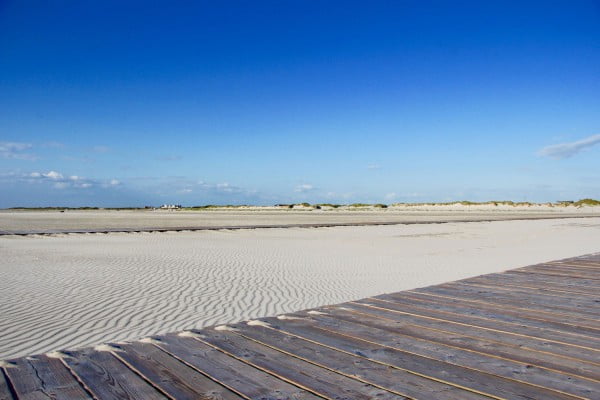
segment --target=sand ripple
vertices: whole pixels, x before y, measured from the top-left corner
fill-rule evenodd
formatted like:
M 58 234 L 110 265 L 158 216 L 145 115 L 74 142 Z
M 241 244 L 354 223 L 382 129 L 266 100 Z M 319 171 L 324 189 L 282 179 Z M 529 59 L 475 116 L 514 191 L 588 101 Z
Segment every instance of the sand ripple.
M 386 292 L 397 291 L 599 250 L 600 218 L 589 218 L 575 226 L 568 220 L 496 222 L 492 223 L 454 223 L 439 225 L 352 227 L 313 229 L 279 229 L 244 231 L 217 231 L 140 234 L 95 234 L 19 237 L 0 237 L 0 359 L 96 344 L 100 342 L 136 339 L 144 336 L 289 312 L 315 306 L 340 302 Z

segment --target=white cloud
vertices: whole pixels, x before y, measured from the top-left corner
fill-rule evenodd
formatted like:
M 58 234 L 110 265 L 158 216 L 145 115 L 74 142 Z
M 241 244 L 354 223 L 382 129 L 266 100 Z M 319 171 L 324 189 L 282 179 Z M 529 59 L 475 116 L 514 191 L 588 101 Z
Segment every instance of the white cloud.
M 397 194 L 393 192 L 392 193 L 388 193 L 384 196 L 386 200 L 394 200 L 397 196 Z
M 297 186 L 296 187 L 294 191 L 297 192 L 301 193 L 310 191 L 315 189 L 313 185 L 309 184 L 301 184 Z
M 11 142 L 0 142 L 0 151 L 7 151 L 5 152 L 13 151 L 20 151 L 28 149 L 32 147 L 33 146 L 29 143 Z
M 50 179 L 55 180 L 63 179 L 63 175 L 61 173 L 54 171 L 50 171 L 47 173 L 41 175 L 43 176 Z
M 578 141 L 558 144 L 545 147 L 541 149 L 538 153 L 539 155 L 548 157 L 556 159 L 562 159 L 571 157 L 583 150 L 591 147 L 595 145 L 600 143 L 600 134 L 596 134 L 598 135 L 593 135 Z
M 372 170 L 376 170 L 381 169 L 381 165 L 372 163 L 372 164 L 367 165 L 367 169 Z
M 115 187 L 121 185 L 120 181 L 116 179 L 105 180 L 91 179 L 75 175 L 71 175 L 66 177 L 61 173 L 53 170 L 46 172 L 37 172 L 37 171 L 25 174 L 13 174 L 15 180 L 31 183 L 51 183 L 53 187 L 57 189 L 76 188 L 85 189 L 98 186 L 104 188 Z
M 209 194 L 220 195 L 250 195 L 254 193 L 254 191 L 242 188 L 231 184 L 227 182 L 216 183 L 212 183 L 201 180 L 196 181 L 192 181 L 182 178 L 174 185 L 173 189 L 176 193 L 185 194 L 192 193 L 196 193 L 199 195 L 205 196 Z
M 232 186 L 228 183 L 226 182 L 224 183 L 217 183 L 216 186 L 217 191 L 219 191 L 227 193 L 231 193 L 238 190 L 238 188 Z
M 31 160 L 35 160 L 38 158 L 33 154 L 24 152 L 33 147 L 31 143 L 11 142 L 0 142 L 0 158 L 10 159 Z

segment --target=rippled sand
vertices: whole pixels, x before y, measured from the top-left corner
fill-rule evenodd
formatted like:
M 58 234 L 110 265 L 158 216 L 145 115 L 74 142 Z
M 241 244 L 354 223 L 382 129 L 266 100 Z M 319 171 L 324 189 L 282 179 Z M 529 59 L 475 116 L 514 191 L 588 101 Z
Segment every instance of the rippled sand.
M 73 234 L 52 236 L 0 236 L 0 359 L 112 341 L 134 339 L 149 335 L 276 314 L 453 280 L 565 257 L 600 251 L 600 218 L 353 227 L 270 229 L 158 233 Z

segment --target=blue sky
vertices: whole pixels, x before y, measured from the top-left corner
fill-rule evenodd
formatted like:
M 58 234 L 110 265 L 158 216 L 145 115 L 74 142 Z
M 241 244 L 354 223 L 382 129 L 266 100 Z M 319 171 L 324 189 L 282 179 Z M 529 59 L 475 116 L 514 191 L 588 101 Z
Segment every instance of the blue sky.
M 271 204 L 283 202 L 404 202 L 502 199 L 548 201 L 600 196 L 600 7 L 596 1 L 517 2 L 327 1 L 162 2 L 158 1 L 4 1 L 0 1 L 0 207 L 61 205 L 136 206 L 167 203 L 196 204 Z

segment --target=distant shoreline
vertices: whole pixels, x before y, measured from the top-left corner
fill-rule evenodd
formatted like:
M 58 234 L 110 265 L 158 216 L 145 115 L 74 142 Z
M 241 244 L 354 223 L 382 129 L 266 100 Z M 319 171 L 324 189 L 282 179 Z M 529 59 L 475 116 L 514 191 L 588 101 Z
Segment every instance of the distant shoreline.
M 139 233 L 182 232 L 246 230 L 267 229 L 316 228 L 375 226 L 460 223 L 475 222 L 519 221 L 551 219 L 587 218 L 600 216 L 600 207 L 596 207 L 596 213 L 585 212 L 575 213 L 558 212 L 553 214 L 542 212 L 537 214 L 525 211 L 507 213 L 495 212 L 482 212 L 478 213 L 458 212 L 454 215 L 447 213 L 436 213 L 429 216 L 422 212 L 417 215 L 407 215 L 407 213 L 399 213 L 391 214 L 396 218 L 390 219 L 373 218 L 384 214 L 372 213 L 361 215 L 362 219 L 351 219 L 357 213 L 337 213 L 343 218 L 336 220 L 325 220 L 318 223 L 318 218 L 312 219 L 307 222 L 296 222 L 291 214 L 287 219 L 285 213 L 278 213 L 280 218 L 275 218 L 273 223 L 255 223 L 258 219 L 246 218 L 248 214 L 231 214 L 239 222 L 235 224 L 219 224 L 220 220 L 214 218 L 198 221 L 211 223 L 202 225 L 167 225 L 159 226 L 145 225 L 133 226 L 129 225 L 127 220 L 118 221 L 112 220 L 103 223 L 103 216 L 99 215 L 97 219 L 101 226 L 86 226 L 86 221 L 75 221 L 75 225 L 63 227 L 43 227 L 44 221 L 30 229 L 6 229 L 0 218 L 0 236 L 23 236 L 46 235 L 79 234 Z M 264 215 L 259 221 L 268 220 L 268 215 Z M 184 222 L 176 220 L 172 223 Z M 327 213 L 322 213 L 324 219 Z M 233 221 L 229 219 L 224 222 Z
M 147 210 L 158 210 L 162 209 L 191 211 L 214 210 L 279 210 L 283 209 L 306 210 L 349 210 L 372 209 L 378 210 L 387 209 L 398 209 L 426 207 L 480 207 L 484 206 L 497 207 L 547 207 L 551 208 L 560 207 L 593 207 L 600 206 L 600 200 L 588 198 L 575 201 L 562 201 L 537 203 L 533 202 L 522 202 L 506 200 L 502 201 L 488 201 L 482 202 L 464 201 L 442 202 L 396 203 L 387 204 L 379 203 L 361 203 L 343 204 L 321 203 L 297 203 L 270 205 L 213 205 L 213 204 L 193 206 L 170 205 L 135 207 L 106 207 L 92 206 L 70 207 L 57 206 L 37 207 L 12 207 L 0 209 L 0 211 L 59 211 L 63 210 L 82 211 L 91 210 L 124 211 Z

